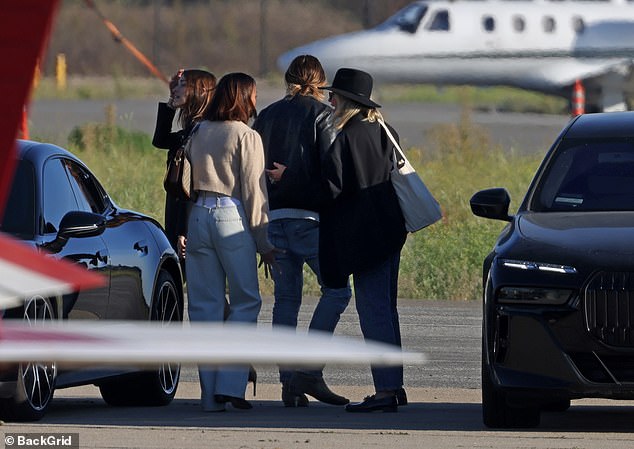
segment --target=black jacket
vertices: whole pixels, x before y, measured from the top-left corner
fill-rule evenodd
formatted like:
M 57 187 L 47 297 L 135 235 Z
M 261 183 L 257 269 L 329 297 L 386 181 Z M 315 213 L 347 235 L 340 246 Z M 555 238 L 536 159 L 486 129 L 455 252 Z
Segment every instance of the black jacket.
M 287 167 L 280 181 L 273 184 L 267 179 L 267 185 L 269 201 L 269 209 L 292 208 L 319 211 L 321 200 L 320 177 L 320 160 L 334 139 L 335 131 L 330 120 L 332 108 L 312 97 L 298 94 L 293 96 L 288 96 L 270 105 L 259 113 L 252 127 L 261 135 L 265 151 L 266 168 L 274 168 L 273 161 L 283 164 Z
M 321 277 L 327 287 L 336 288 L 345 286 L 349 275 L 372 268 L 403 247 L 407 235 L 404 220 L 395 191 L 390 180 L 390 173 L 392 165 L 392 144 L 379 124 L 364 121 L 358 113 L 348 121 L 336 138 L 323 161 L 322 170 L 325 194 L 327 201 L 320 214 L 320 240 L 319 244 Z M 398 135 L 390 128 L 397 140 Z
M 158 107 L 156 124 L 152 144 L 157 148 L 168 150 L 166 165 L 168 165 L 174 158 L 176 152 L 185 141 L 191 131 L 191 127 L 175 131 L 171 131 L 176 111 L 163 102 L 159 102 Z M 176 248 L 176 240 L 178 235 L 186 235 L 187 231 L 187 224 L 188 202 L 170 193 L 166 193 L 165 220 L 165 230 L 168 237 L 174 248 Z
M 168 150 L 167 165 L 172 161 L 177 150 L 184 142 L 186 137 L 189 133 L 191 129 L 183 129 L 176 131 L 172 131 L 173 120 L 175 116 L 176 110 L 171 108 L 165 102 L 159 102 L 158 106 L 157 117 L 152 143 L 154 147 Z

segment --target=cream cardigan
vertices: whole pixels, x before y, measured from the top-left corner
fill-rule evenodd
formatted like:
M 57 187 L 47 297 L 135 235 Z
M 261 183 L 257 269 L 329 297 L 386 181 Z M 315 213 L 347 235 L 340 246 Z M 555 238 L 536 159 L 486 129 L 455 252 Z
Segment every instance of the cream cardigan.
M 226 195 L 239 200 L 243 205 L 249 222 L 249 226 L 255 240 L 258 252 L 262 254 L 274 249 L 267 236 L 268 220 L 268 198 L 265 177 L 265 166 L 263 145 L 259 134 L 247 125 L 239 121 L 202 121 L 192 138 L 189 153 L 192 169 L 193 188 L 197 191 L 208 191 Z

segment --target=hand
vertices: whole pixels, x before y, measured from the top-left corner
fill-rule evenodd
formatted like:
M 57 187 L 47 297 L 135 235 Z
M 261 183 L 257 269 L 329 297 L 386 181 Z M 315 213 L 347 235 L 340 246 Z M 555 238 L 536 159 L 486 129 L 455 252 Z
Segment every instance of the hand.
M 279 266 L 275 258 L 275 254 L 283 253 L 286 251 L 276 248 L 272 248 L 274 249 L 264 254 L 260 254 L 260 261 L 258 267 L 264 266 L 264 274 L 266 279 L 272 278 L 272 270 L 275 269 L 277 273 L 281 273 Z
M 186 237 L 181 235 L 182 236 L 178 236 L 177 241 L 177 252 L 178 256 L 181 260 L 185 260 L 186 254 L 186 245 L 187 241 Z
M 266 169 L 265 171 L 271 183 L 279 182 L 284 172 L 287 167 L 284 165 L 276 162 L 272 162 L 275 168 L 273 169 Z

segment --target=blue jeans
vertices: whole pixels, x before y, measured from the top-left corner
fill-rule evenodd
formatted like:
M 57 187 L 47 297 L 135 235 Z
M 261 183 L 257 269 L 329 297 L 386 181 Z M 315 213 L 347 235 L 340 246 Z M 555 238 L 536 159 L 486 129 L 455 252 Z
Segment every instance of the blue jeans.
M 286 252 L 276 254 L 276 260 L 281 271 L 273 270 L 274 290 L 275 299 L 272 317 L 273 326 L 289 326 L 295 329 L 302 300 L 303 282 L 303 267 L 305 262 L 315 274 L 321 287 L 321 297 L 314 311 L 309 327 L 309 331 L 322 331 L 332 333 L 350 300 L 351 294 L 350 286 L 339 289 L 325 288 L 321 282 L 318 257 L 319 223 L 313 220 L 303 219 L 278 219 L 269 223 L 268 232 L 271 243 L 277 248 Z M 280 381 L 284 383 L 289 380 L 293 370 L 289 367 L 280 367 Z M 323 366 L 307 372 L 316 375 L 321 375 Z
M 399 320 L 397 308 L 397 289 L 400 258 L 400 250 L 376 266 L 363 272 L 353 273 L 356 306 L 359 317 L 360 326 L 365 339 L 381 342 L 401 347 L 401 338 Z M 397 390 L 403 386 L 403 365 L 384 367 L 371 366 L 374 385 L 377 392 L 384 391 Z
M 248 227 L 248 223 L 242 205 L 211 208 L 193 205 L 189 216 L 186 261 L 189 321 L 203 321 L 222 322 L 224 318 L 226 285 L 228 285 L 230 309 L 226 322 L 242 322 L 255 324 L 261 307 L 257 270 L 256 246 Z M 202 407 L 206 410 L 215 410 L 224 409 L 224 404 L 219 404 L 214 401 L 214 395 L 219 394 L 237 397 L 244 397 L 248 376 L 248 366 L 239 366 L 220 369 L 199 368 Z

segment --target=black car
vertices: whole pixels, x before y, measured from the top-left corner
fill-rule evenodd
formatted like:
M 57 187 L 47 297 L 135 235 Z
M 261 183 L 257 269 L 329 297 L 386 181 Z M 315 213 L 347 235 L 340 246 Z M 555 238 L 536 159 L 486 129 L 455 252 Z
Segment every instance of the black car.
M 483 265 L 482 405 L 484 424 L 490 427 L 529 427 L 538 425 L 542 410 L 564 411 L 569 407 L 571 399 L 586 398 L 634 399 L 634 112 L 615 112 L 577 116 L 565 127 L 543 160 L 516 215 L 508 215 L 510 196 L 504 188 L 496 188 L 477 192 L 470 201 L 472 211 L 476 216 L 509 221 Z
M 183 321 L 183 281 L 178 259 L 158 222 L 150 217 L 118 207 L 88 168 L 73 154 L 55 145 L 28 141 L 18 141 L 18 160 L 5 212 L 0 223 L 0 231 L 14 236 L 56 258 L 64 258 L 101 274 L 108 280 L 105 286 L 58 297 L 26 297 L 23 307 L 5 310 L 3 316 L 35 322 L 43 320 L 151 320 L 165 322 Z M 67 369 L 50 362 L 34 362 L 0 370 L 0 418 L 16 420 L 32 420 L 41 418 L 50 404 L 55 389 L 86 384 L 97 384 L 105 401 L 113 405 L 165 405 L 171 402 L 178 386 L 180 366 L 165 364 L 152 371 L 134 371 L 130 369 Z

